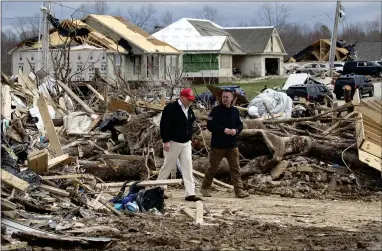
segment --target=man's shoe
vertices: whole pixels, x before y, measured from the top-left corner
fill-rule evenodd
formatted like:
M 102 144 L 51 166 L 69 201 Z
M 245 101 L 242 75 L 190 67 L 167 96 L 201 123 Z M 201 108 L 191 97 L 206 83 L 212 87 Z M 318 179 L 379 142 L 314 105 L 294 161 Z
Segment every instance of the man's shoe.
M 246 192 L 241 189 L 235 192 L 235 197 L 238 198 L 244 198 L 249 197 L 249 193 Z
M 212 197 L 211 194 L 211 192 L 209 188 L 202 188 L 200 189 L 200 193 L 201 193 L 203 197 Z
M 199 197 L 194 195 L 190 195 L 192 196 L 188 196 L 184 199 L 187 201 L 195 201 L 193 202 L 197 201 L 201 201 L 203 199 Z

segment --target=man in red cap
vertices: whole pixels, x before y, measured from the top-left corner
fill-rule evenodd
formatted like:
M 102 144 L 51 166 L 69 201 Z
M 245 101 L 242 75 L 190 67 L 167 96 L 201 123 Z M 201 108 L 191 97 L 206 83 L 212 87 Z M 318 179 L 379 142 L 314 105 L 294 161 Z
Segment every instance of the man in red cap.
M 192 125 L 195 120 L 195 116 L 190 106 L 195 99 L 191 88 L 185 88 L 180 92 L 180 96 L 178 100 L 167 105 L 166 106 L 163 111 L 160 123 L 160 132 L 163 143 L 164 155 L 164 163 L 158 175 L 158 180 L 167 179 L 175 166 L 178 158 L 179 158 L 180 168 L 185 188 L 185 201 L 197 201 L 202 199 L 195 195 L 195 184 L 192 169 L 192 149 L 191 145 L 192 131 Z

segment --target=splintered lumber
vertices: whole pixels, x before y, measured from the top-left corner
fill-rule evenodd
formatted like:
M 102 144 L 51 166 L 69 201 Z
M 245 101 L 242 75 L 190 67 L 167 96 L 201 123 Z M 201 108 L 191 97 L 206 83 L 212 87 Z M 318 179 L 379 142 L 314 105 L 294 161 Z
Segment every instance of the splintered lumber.
M 147 180 L 137 183 L 137 187 L 157 186 L 170 185 L 178 185 L 182 184 L 182 179 L 170 179 L 168 180 Z M 113 183 L 98 184 L 97 183 L 96 188 L 100 188 L 106 186 L 111 188 L 116 187 L 120 187 L 125 183 L 123 182 L 111 182 Z M 134 181 L 127 183 L 126 186 L 130 186 L 135 183 L 134 182 Z
M 88 112 L 91 114 L 92 114 L 96 113 L 82 100 L 65 84 L 58 80 L 57 83 L 74 99 Z
M 235 189 L 234 188 L 233 186 L 220 181 L 214 178 L 213 180 L 213 184 L 214 183 L 220 186 L 231 189 Z M 204 178 L 205 175 L 204 174 L 199 172 L 195 170 L 193 170 L 193 174 L 202 178 Z
M 48 153 L 47 149 L 43 149 L 45 150 L 38 151 L 34 153 L 32 151 L 32 153 L 28 155 L 28 168 L 29 168 L 37 173 L 41 173 L 49 171 L 48 170 Z
M 66 165 L 74 162 L 76 160 L 68 155 L 70 154 L 65 154 L 60 156 L 49 160 L 48 163 L 48 169 L 51 169 L 57 167 Z
M 17 209 L 17 205 L 13 203 L 8 200 L 1 198 L 1 207 L 2 211 L 6 211 L 13 210 Z
M 135 107 L 131 104 L 117 98 L 112 97 L 109 102 L 107 108 L 109 112 L 114 112 L 120 109 L 124 110 L 130 113 L 135 113 Z
M 129 159 L 122 160 L 118 159 L 106 159 L 103 161 L 89 161 L 79 160 L 78 162 L 81 166 L 86 172 L 95 176 L 105 181 L 113 180 L 114 181 L 137 180 L 147 180 L 150 175 L 150 169 L 146 164 L 145 157 L 141 156 L 139 156 Z
M 89 84 L 86 84 L 86 85 L 90 91 L 94 93 L 97 98 L 102 101 L 105 101 L 104 97 L 96 90 Z
M 203 202 L 201 201 L 197 201 L 196 204 L 196 220 L 195 220 L 197 224 L 203 224 Z
M 62 196 L 69 197 L 70 194 L 64 190 L 50 186 L 46 185 L 40 185 L 38 188 L 41 190 L 47 191 L 53 194 L 61 195 Z
M 17 241 L 19 242 L 9 243 L 11 244 L 6 244 L 1 246 L 1 250 L 6 251 L 16 250 L 20 250 L 26 248 L 28 244 L 27 242 L 21 242 Z
M 62 151 L 60 142 L 56 133 L 53 122 L 48 111 L 48 108 L 45 99 L 43 95 L 40 95 L 40 96 L 37 101 L 37 105 L 43 121 L 44 126 L 46 130 L 47 135 L 49 139 L 49 148 L 52 152 L 52 154 L 56 157 L 63 155 L 63 151 Z
M 28 183 L 12 174 L 8 172 L 3 169 L 1 169 L 1 181 L 8 185 L 9 185 L 23 192 L 27 191 L 29 187 L 29 183 Z

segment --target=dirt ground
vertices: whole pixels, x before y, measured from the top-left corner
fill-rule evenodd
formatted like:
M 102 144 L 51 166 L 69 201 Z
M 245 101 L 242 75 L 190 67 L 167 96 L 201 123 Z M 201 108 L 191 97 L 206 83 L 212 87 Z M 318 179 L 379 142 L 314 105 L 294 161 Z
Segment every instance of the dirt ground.
M 109 237 L 118 239 L 112 244 L 105 248 L 109 250 L 382 250 L 381 214 L 382 214 L 380 194 L 376 195 L 375 199 L 363 200 L 325 200 L 286 198 L 275 196 L 253 195 L 245 199 L 235 199 L 233 194 L 222 190 L 215 190 L 212 198 L 204 198 L 204 225 L 195 224 L 192 219 L 181 212 L 181 208 L 186 206 L 195 211 L 196 203 L 184 201 L 183 189 L 171 189 L 166 192 L 172 197 L 166 201 L 166 212 L 164 216 L 144 214 L 125 216 L 116 220 L 109 220 L 108 226 L 120 230 L 120 234 L 110 233 L 102 233 L 91 235 Z M 56 247 L 43 248 L 35 247 L 27 250 L 64 250 Z M 91 250 L 101 250 L 105 247 L 90 247 Z M 71 250 L 82 250 L 75 247 L 70 247 Z M 90 237 L 88 232 L 82 235 Z M 95 220 L 101 224 L 101 219 L 96 219 Z

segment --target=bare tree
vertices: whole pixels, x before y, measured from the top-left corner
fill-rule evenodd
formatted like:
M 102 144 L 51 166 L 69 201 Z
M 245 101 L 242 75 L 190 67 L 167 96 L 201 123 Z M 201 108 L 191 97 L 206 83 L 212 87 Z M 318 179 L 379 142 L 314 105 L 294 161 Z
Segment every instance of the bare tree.
M 97 2 L 99 1 L 95 2 L 89 3 L 85 5 L 88 12 L 96 14 L 103 15 L 108 14 L 110 10 L 110 6 L 109 6 L 108 2 L 101 1 Z
M 37 37 L 39 33 L 39 23 L 41 19 L 38 13 L 33 16 L 34 17 L 22 18 L 18 18 L 12 25 L 14 28 L 14 30 L 18 35 L 21 40 L 25 40 L 30 38 Z
M 159 23 L 162 27 L 165 27 L 173 23 L 173 13 L 167 9 L 166 10 L 163 14 L 162 14 L 160 18 Z
M 202 10 L 197 13 L 196 14 L 196 18 L 202 19 L 206 19 L 211 21 L 213 22 L 221 20 L 217 9 L 212 7 L 209 5 L 204 5 L 202 9 Z
M 257 26 L 258 24 L 258 22 L 257 21 L 253 19 L 252 21 L 242 21 L 238 22 L 236 26 L 239 27 L 246 27 Z
M 152 26 L 155 20 L 154 16 L 157 12 L 153 4 L 148 4 L 150 5 L 143 5 L 138 9 L 133 8 L 135 7 L 130 6 L 127 10 L 127 14 L 126 16 L 128 20 L 136 25 L 141 28 L 147 31 L 151 28 L 150 25 Z
M 12 73 L 12 56 L 7 53 L 19 42 L 19 41 L 16 34 L 14 33 L 9 29 L 8 30 L 2 31 L 1 32 L 1 68 L 4 73 L 11 75 Z
M 261 5 L 259 12 L 260 21 L 265 25 L 274 26 L 280 31 L 282 30 L 287 23 L 287 21 L 291 12 L 291 7 L 285 4 L 281 4 L 277 2 L 271 3 L 268 2 Z

